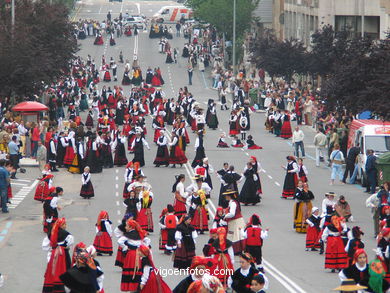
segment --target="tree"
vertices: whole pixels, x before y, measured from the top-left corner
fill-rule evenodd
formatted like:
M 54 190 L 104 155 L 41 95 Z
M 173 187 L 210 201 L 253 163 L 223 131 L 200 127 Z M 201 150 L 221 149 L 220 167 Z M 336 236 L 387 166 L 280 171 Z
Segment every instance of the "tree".
M 16 0 L 16 24 L 12 31 L 10 16 L 10 11 L 4 9 L 0 11 L 0 65 L 0 95 L 6 96 L 15 95 L 23 96 L 35 93 L 42 88 L 45 84 L 49 84 L 62 76 L 69 67 L 69 62 L 73 59 L 74 55 L 77 51 L 77 43 L 73 33 L 73 28 L 68 19 L 68 9 L 61 4 L 50 4 L 42 1 Z
M 194 16 L 215 26 L 219 33 L 225 33 L 227 39 L 231 41 L 233 32 L 233 0 L 190 0 L 186 4 L 194 10 Z M 252 13 L 257 6 L 259 1 L 257 0 L 236 0 L 236 32 L 237 36 L 242 36 L 245 31 L 249 29 L 252 19 Z
M 388 101 L 388 94 L 390 90 L 390 39 L 373 42 L 367 39 L 358 38 L 350 42 L 345 55 L 345 59 L 339 64 L 337 68 L 324 83 L 321 92 L 326 97 L 328 105 L 332 108 L 340 108 L 347 109 L 350 113 L 355 114 L 365 110 L 369 110 L 386 119 L 390 119 L 390 107 Z
M 304 46 L 299 40 L 289 40 L 279 41 L 271 30 L 267 30 L 261 35 L 259 35 L 253 43 L 250 49 L 253 55 L 252 61 L 256 63 L 257 67 L 262 68 L 269 73 L 272 78 L 277 77 L 282 77 L 289 82 L 294 74 L 300 74 L 305 72 L 305 59 L 306 55 Z

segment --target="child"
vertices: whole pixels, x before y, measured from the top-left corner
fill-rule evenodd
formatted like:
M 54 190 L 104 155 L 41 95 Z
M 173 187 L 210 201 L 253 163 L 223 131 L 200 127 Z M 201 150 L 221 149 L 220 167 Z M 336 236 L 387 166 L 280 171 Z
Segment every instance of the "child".
M 319 216 L 319 210 L 317 207 L 313 207 L 312 210 L 312 214 L 306 221 L 307 225 L 308 224 L 307 228 L 306 237 L 306 250 L 307 252 L 310 248 L 311 250 L 312 251 L 317 251 L 320 247 L 319 241 L 320 225 L 321 218 Z
M 43 202 L 49 194 L 49 190 L 52 186 L 52 178 L 55 176 L 50 173 L 46 175 L 43 175 L 43 177 L 38 184 L 36 190 L 34 197 L 34 200 L 41 201 Z
M 223 227 L 227 229 L 227 222 L 223 220 L 223 219 L 225 215 L 224 211 L 222 207 L 218 207 L 216 210 L 216 214 L 213 221 L 212 228 L 215 229 L 221 227 Z
M 225 141 L 225 135 L 226 137 L 225 133 L 222 133 L 220 136 L 217 146 L 217 147 L 222 148 L 229 148 L 228 144 Z
M 253 278 L 250 287 L 252 291 L 252 292 L 257 293 L 265 293 L 265 291 L 263 290 L 265 286 L 265 279 L 264 275 L 260 274 L 253 276 Z
M 240 139 L 239 140 L 237 136 L 234 136 L 233 138 L 233 142 L 232 147 L 238 148 L 242 148 L 244 146 Z
M 101 211 L 99 214 L 96 225 L 96 235 L 94 240 L 93 245 L 96 249 L 97 253 L 97 255 L 101 256 L 103 254 L 108 254 L 111 256 L 113 252 L 112 238 L 112 229 L 111 225 L 112 223 L 109 219 L 109 214 L 105 211 Z
M 165 225 L 164 226 L 165 221 L 165 217 L 168 213 L 168 208 L 164 208 L 161 213 L 159 217 L 160 234 L 159 241 L 159 250 L 165 251 L 165 245 L 167 244 L 168 232 Z
M 298 175 L 299 179 L 303 181 L 301 182 L 308 182 L 308 181 L 307 177 L 308 173 L 306 166 L 303 165 L 303 160 L 304 159 L 300 158 L 298 160 L 298 170 L 299 168 Z
M 175 236 L 177 226 L 179 221 L 177 217 L 175 215 L 175 211 L 172 205 L 168 204 L 167 207 L 167 213 L 160 221 L 160 227 L 166 229 L 167 233 L 167 241 L 165 247 L 165 252 L 163 253 L 170 255 L 177 248 Z
M 245 112 L 242 112 L 241 115 L 239 122 L 241 138 L 243 140 L 247 139 L 246 138 L 246 133 L 248 129 L 248 119 L 245 114 Z
M 90 169 L 87 165 L 84 169 L 84 173 L 82 175 L 82 186 L 80 192 L 80 196 L 84 198 L 85 199 L 89 199 L 92 197 L 94 197 L 94 189 L 91 180 Z
M 258 272 L 259 271 L 255 268 L 254 259 L 249 253 L 243 252 L 240 255 L 240 266 L 229 278 L 228 283 L 228 287 L 232 288 L 236 292 L 245 293 L 250 292 L 249 288 L 251 281 Z
M 350 239 L 347 244 L 345 248 L 346 252 L 347 250 L 349 261 L 349 265 L 350 267 L 353 263 L 353 259 L 355 254 L 358 249 L 363 249 L 365 246 L 361 239 L 361 236 L 364 235 L 363 231 L 357 226 L 356 226 L 352 228 L 352 235 L 353 239 Z
M 250 254 L 253 258 L 258 269 L 261 271 L 263 270 L 262 265 L 262 248 L 264 239 L 268 238 L 268 229 L 263 230 L 261 227 L 261 222 L 259 216 L 255 214 L 253 214 L 248 223 L 244 231 L 241 230 L 241 235 L 243 239 L 246 239 L 246 246 L 245 251 Z
M 248 135 L 248 139 L 246 141 L 247 145 L 246 148 L 249 149 L 262 149 L 262 147 L 255 144 L 254 140 L 253 139 L 252 135 Z
M 203 250 L 202 250 L 205 257 L 210 257 L 216 253 L 215 249 L 213 246 L 214 240 L 218 239 L 217 228 L 212 228 L 214 229 L 210 229 L 210 239 L 209 239 L 207 244 L 204 245 Z

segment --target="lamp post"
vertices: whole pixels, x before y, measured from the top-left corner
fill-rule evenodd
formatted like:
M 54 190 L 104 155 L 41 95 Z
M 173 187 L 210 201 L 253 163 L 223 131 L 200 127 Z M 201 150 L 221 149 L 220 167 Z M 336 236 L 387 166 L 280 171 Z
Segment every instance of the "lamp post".
M 233 76 L 235 79 L 236 73 L 236 0 L 233 0 L 233 51 L 233 58 L 232 62 L 233 68 Z

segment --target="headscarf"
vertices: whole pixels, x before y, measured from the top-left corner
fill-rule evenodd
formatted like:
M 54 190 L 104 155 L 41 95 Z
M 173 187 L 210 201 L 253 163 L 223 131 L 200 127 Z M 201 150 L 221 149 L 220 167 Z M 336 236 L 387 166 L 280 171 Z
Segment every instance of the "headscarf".
M 109 219 L 108 212 L 106 211 L 101 211 L 98 216 L 96 225 L 98 230 L 101 231 L 101 221 L 104 219 Z
M 56 248 L 58 243 L 58 235 L 59 229 L 63 227 L 66 223 L 66 222 L 65 218 L 59 218 L 54 224 L 51 232 L 50 239 L 50 244 L 52 248 Z
M 141 239 L 145 239 L 143 238 L 145 237 L 147 232 L 142 229 L 138 222 L 134 221 L 136 220 L 128 219 L 130 220 L 127 220 L 126 224 L 131 228 L 137 231 L 138 232 Z
M 86 244 L 82 242 L 80 242 L 76 244 L 73 251 L 72 260 L 72 267 L 75 264 L 76 260 L 76 256 L 78 251 L 84 249 L 86 249 Z
M 386 273 L 383 266 L 382 262 L 378 259 L 374 260 L 369 263 L 369 280 L 368 284 L 372 291 L 378 293 L 383 293 L 383 280 Z
M 367 257 L 365 258 L 367 259 L 368 258 L 367 254 L 364 249 L 357 249 L 354 254 L 353 259 L 353 264 L 356 264 L 358 261 L 358 257 L 362 254 L 363 254 Z M 366 261 L 367 264 L 367 260 Z

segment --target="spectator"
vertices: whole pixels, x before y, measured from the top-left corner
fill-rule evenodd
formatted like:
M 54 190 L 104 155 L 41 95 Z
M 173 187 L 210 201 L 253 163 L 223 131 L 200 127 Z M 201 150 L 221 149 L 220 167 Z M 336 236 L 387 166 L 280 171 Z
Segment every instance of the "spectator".
M 16 176 L 17 170 L 19 167 L 19 147 L 16 136 L 12 136 L 12 140 L 9 142 L 8 146 L 9 150 L 10 160 L 12 164 L 15 169 L 15 171 L 12 175 L 11 173 L 11 179 L 16 179 Z
M 0 160 L 0 195 L 2 212 L 4 213 L 8 213 L 7 203 L 8 201 L 8 195 L 7 190 L 9 183 L 9 174 L 7 170 L 5 168 L 5 160 Z
M 298 157 L 299 157 L 299 148 L 300 148 L 302 156 L 302 158 L 305 158 L 304 141 L 303 143 L 304 138 L 304 134 L 302 130 L 301 131 L 297 125 L 293 133 L 292 139 L 292 143 L 295 149 L 295 156 Z
M 176 37 L 180 37 L 180 35 L 181 25 L 179 21 L 176 23 Z
M 350 184 L 354 184 L 356 176 L 357 175 L 353 176 L 355 173 L 355 169 L 357 165 L 357 161 L 360 150 L 359 143 L 357 143 L 356 146 L 352 147 L 349 151 L 347 155 L 346 162 L 346 167 L 343 178 L 343 182 L 345 183 L 349 172 L 350 178 Z
M 39 168 L 41 172 L 42 171 L 47 161 L 47 149 L 44 144 L 43 146 L 41 139 L 40 141 L 39 139 L 38 143 L 37 156 L 37 160 L 39 164 Z
M 324 130 L 321 128 L 320 128 L 314 138 L 314 142 L 316 153 L 316 166 L 319 167 L 320 163 L 320 161 L 324 161 L 325 151 L 326 146 L 327 142 L 327 138 L 325 134 L 324 135 Z
M 189 61 L 188 66 L 187 71 L 188 69 L 188 75 L 189 85 L 192 85 L 193 67 L 192 65 Z
M 38 146 L 38 142 L 40 139 L 40 132 L 39 127 L 36 123 L 32 123 L 31 134 L 31 138 L 32 152 L 31 154 L 32 158 L 36 158 Z
M 352 222 L 353 220 L 353 219 L 349 203 L 346 201 L 344 196 L 342 195 L 341 195 L 335 206 L 335 210 L 337 215 L 340 217 L 344 217 L 346 219 L 347 223 L 350 218 Z
M 337 175 L 338 175 L 340 181 L 344 184 L 342 180 L 343 178 L 342 170 L 342 166 L 344 162 L 344 158 L 343 154 L 340 150 L 340 148 L 339 144 L 334 144 L 334 149 L 331 154 L 330 157 L 332 171 L 331 176 L 331 180 L 330 185 L 333 185 Z
M 377 170 L 375 166 L 376 156 L 374 155 L 374 151 L 370 149 L 371 150 L 367 150 L 367 158 L 365 166 L 365 169 L 367 178 L 367 182 L 366 193 L 374 194 L 375 192 L 377 182 Z

